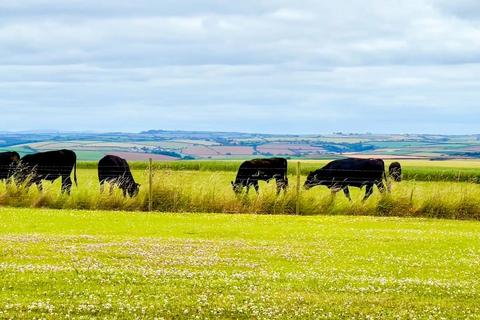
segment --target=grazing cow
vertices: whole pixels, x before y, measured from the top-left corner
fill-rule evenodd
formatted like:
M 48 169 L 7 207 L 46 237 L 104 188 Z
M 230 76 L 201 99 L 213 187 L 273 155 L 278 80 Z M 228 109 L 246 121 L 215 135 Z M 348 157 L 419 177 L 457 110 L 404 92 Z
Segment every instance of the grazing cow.
M 392 162 L 389 167 L 389 175 L 394 181 L 399 182 L 402 180 L 402 170 L 401 166 L 399 162 Z
M 314 171 L 309 174 L 305 183 L 304 187 L 308 189 L 318 185 L 324 185 L 331 189 L 333 193 L 343 190 L 346 197 L 351 201 L 349 186 L 361 188 L 366 185 L 366 191 L 363 201 L 367 200 L 373 192 L 374 185 L 376 184 L 381 193 L 385 191 L 385 186 L 383 180 L 387 180 L 384 161 L 380 159 L 359 159 L 349 158 L 347 159 L 335 160 L 329 163 L 321 169 Z
M 113 185 L 117 185 L 123 192 L 123 195 L 126 196 L 127 192 L 130 197 L 136 196 L 138 193 L 140 184 L 136 183 L 133 177 L 128 164 L 126 160 L 117 156 L 111 155 L 107 155 L 101 159 L 98 164 L 98 175 L 101 188 L 103 192 L 104 183 L 111 183 L 110 193 L 112 190 Z
M 53 181 L 61 177 L 62 179 L 61 191 L 70 194 L 72 185 L 71 174 L 73 170 L 75 184 L 78 186 L 76 171 L 76 161 L 77 157 L 74 151 L 62 149 L 64 150 L 51 151 L 25 155 L 21 160 L 17 171 L 15 175 L 18 181 L 21 182 L 28 180 L 27 188 L 28 187 L 35 183 L 40 190 L 42 190 L 42 180 Z
M 272 179 L 276 180 L 278 194 L 282 189 L 284 190 L 288 187 L 287 166 L 287 160 L 283 158 L 271 158 L 269 159 L 255 159 L 243 162 L 240 166 L 235 181 L 231 182 L 235 193 L 240 193 L 245 186 L 248 193 L 251 186 L 253 186 L 258 194 L 259 190 L 258 180 L 260 180 L 269 182 L 268 181 Z
M 13 176 L 15 168 L 16 168 L 20 160 L 20 155 L 16 152 L 4 152 L 0 153 L 0 181 L 5 180 L 9 181 L 9 179 Z

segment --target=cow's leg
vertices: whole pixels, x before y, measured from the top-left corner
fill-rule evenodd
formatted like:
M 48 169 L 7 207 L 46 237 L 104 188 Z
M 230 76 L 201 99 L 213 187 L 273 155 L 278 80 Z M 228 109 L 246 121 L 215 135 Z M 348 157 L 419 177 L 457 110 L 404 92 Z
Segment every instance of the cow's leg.
M 331 197 L 334 198 L 335 198 L 336 194 L 341 190 L 337 187 L 331 187 L 330 189 L 331 193 Z
M 72 185 L 72 182 L 70 176 L 62 176 L 62 193 L 67 192 L 67 194 L 70 194 Z
M 364 196 L 363 201 L 365 201 L 372 195 L 373 191 L 373 184 L 368 184 L 366 185 L 366 189 L 365 198 Z
M 29 189 L 34 183 L 35 182 L 31 180 L 33 179 L 28 179 L 25 185 L 26 189 Z
M 344 186 L 342 189 L 345 195 L 349 201 L 352 201 L 349 190 L 349 187 L 348 186 Z
M 34 184 L 36 184 L 39 191 L 41 192 L 43 191 L 43 187 L 42 180 L 38 180 L 34 182 L 36 183 Z
M 255 190 L 258 196 L 259 192 L 259 186 L 258 181 L 254 181 L 253 184 Z
M 16 182 L 16 184 L 20 186 L 24 186 L 27 190 L 34 184 L 36 184 L 36 181 L 34 177 L 30 175 L 26 175 L 23 171 L 20 175 L 15 178 Z
M 283 190 L 285 193 L 287 189 L 287 182 L 285 180 L 281 179 L 280 180 L 276 180 L 277 188 L 277 195 Z
M 389 194 L 391 191 L 391 181 L 392 180 L 388 179 L 386 181 L 386 189 Z
M 376 184 L 380 192 L 383 193 L 387 190 L 389 192 L 391 191 L 387 189 L 389 188 L 385 188 L 385 183 L 384 185 L 383 181 L 377 181 Z
M 100 181 L 100 193 L 103 193 L 104 191 L 104 181 Z
M 283 188 L 283 186 L 282 182 L 277 179 L 276 180 L 276 192 L 277 196 L 278 196 Z

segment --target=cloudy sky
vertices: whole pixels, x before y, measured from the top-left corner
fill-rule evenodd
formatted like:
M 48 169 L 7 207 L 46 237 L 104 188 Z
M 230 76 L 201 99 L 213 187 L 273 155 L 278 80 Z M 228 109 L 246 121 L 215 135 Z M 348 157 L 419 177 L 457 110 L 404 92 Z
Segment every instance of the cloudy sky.
M 0 0 L 0 131 L 43 129 L 67 130 L 136 131 L 151 129 L 201 130 L 282 133 L 378 132 L 385 133 L 480 133 L 480 0 L 279 0 L 275 1 L 257 0 L 228 1 L 214 0 Z

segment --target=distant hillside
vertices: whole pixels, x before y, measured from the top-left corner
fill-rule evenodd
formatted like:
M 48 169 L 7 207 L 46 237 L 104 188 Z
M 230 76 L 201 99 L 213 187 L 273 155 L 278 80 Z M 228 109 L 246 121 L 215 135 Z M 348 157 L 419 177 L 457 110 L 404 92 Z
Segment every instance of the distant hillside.
M 161 160 L 188 159 L 242 159 L 254 157 L 281 156 L 294 158 L 313 159 L 351 156 L 366 157 L 441 159 L 464 158 L 480 158 L 480 135 L 456 136 L 409 134 L 349 134 L 339 132 L 327 135 L 280 135 L 256 133 L 179 131 L 150 130 L 138 133 L 113 132 L 109 133 L 42 131 L 38 132 L 0 133 L 0 150 L 15 150 L 23 154 L 66 148 L 75 150 L 81 160 L 97 160 L 105 154 L 117 153 L 131 160 L 141 160 L 150 157 Z

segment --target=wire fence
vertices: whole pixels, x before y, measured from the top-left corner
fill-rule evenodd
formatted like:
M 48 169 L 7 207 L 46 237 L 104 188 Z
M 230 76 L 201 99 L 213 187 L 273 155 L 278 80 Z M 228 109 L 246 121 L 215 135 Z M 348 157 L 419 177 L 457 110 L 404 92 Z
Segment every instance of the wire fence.
M 431 182 L 438 181 L 450 181 L 480 183 L 480 168 L 468 167 L 459 168 L 439 167 L 434 165 L 430 167 L 424 166 L 419 167 L 411 166 L 404 167 L 402 170 L 403 178 L 406 180 L 427 181 Z M 220 172 L 237 172 L 242 161 L 215 161 L 197 160 L 195 161 L 153 161 L 152 166 L 154 171 L 161 170 L 181 171 Z M 301 161 L 301 175 L 307 175 L 312 171 L 318 169 L 326 163 L 308 162 Z M 129 163 L 131 170 L 148 170 L 148 161 L 135 161 Z M 77 169 L 97 169 L 98 163 L 91 161 L 87 162 L 83 161 L 77 163 Z M 289 175 L 296 175 L 296 165 L 289 165 L 287 171 Z M 0 168 L 4 168 L 8 167 L 0 164 Z M 56 164 L 55 168 L 61 167 Z
M 36 168 L 42 179 L 57 179 L 54 184 L 43 184 L 43 192 L 23 181 L 18 182 L 12 177 L 0 184 L 0 205 L 23 207 L 40 207 L 66 209 L 127 210 L 183 212 L 255 213 L 264 214 L 295 214 L 299 215 L 320 214 L 349 214 L 419 216 L 480 219 L 480 187 L 477 183 L 477 172 L 469 170 L 455 172 L 449 171 L 442 180 L 437 176 L 427 180 L 421 171 L 417 180 L 413 171 L 403 170 L 404 182 L 398 183 L 390 180 L 384 181 L 385 187 L 392 187 L 392 193 L 379 189 L 377 183 L 373 195 L 367 201 L 363 201 L 366 190 L 352 189 L 352 202 L 344 196 L 341 188 L 332 188 L 341 193 L 336 195 L 332 194 L 330 189 L 323 187 L 305 189 L 304 185 L 309 173 L 322 167 L 313 168 L 311 163 L 290 160 L 288 168 L 280 167 L 256 168 L 246 173 L 251 174 L 241 186 L 242 192 L 234 192 L 240 162 L 235 164 L 236 170 L 223 170 L 203 169 L 192 170 L 187 164 L 185 170 L 165 169 L 164 164 L 150 160 L 140 165 L 137 161 L 131 165 L 134 181 L 141 184 L 137 194 L 122 193 L 122 187 L 129 189 L 129 177 L 123 169 L 119 170 L 117 166 L 102 167 L 113 176 L 120 176 L 119 180 L 110 180 L 112 191 L 107 188 L 102 193 L 99 186 L 98 168 L 90 163 L 86 166 L 80 162 L 77 166 L 79 188 L 73 187 L 71 193 L 62 192 L 60 178 L 65 172 L 69 177 L 74 165 L 41 165 Z M 373 170 L 327 169 L 331 180 L 339 184 L 347 182 L 356 186 L 363 184 L 374 175 L 383 179 L 384 172 L 388 177 L 388 171 Z M 275 178 L 280 178 L 281 172 L 286 172 L 289 184 L 287 190 L 278 190 Z M 259 192 L 255 192 L 255 183 L 260 181 Z M 12 167 L 1 165 L 0 172 Z M 261 182 L 269 179 L 269 183 Z M 246 193 L 249 185 L 250 192 Z

